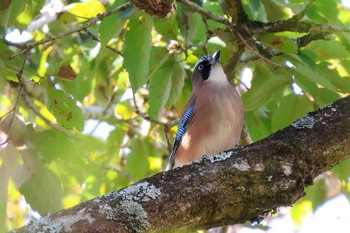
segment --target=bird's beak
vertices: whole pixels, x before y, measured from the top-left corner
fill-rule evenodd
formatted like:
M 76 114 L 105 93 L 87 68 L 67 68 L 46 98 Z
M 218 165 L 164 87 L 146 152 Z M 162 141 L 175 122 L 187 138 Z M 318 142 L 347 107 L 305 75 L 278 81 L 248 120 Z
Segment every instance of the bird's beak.
M 220 50 L 216 51 L 212 56 L 212 58 L 210 62 L 211 65 L 215 64 L 218 60 L 219 62 L 220 56 Z

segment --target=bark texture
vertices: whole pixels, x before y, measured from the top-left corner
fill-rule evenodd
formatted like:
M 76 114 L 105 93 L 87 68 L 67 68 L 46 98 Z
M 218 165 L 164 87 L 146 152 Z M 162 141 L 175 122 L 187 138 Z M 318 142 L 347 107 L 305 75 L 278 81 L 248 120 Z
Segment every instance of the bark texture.
M 171 14 L 171 13 L 175 11 L 176 8 L 174 3 L 173 0 L 132 0 L 133 3 L 139 8 L 145 10 L 145 12 L 152 16 L 155 16 L 159 18 L 168 18 Z
M 214 157 L 204 159 L 197 163 L 157 174 L 123 189 L 86 202 L 69 209 L 60 211 L 17 230 L 17 232 L 120 232 L 177 232 L 208 228 L 221 225 L 241 223 L 250 220 L 257 220 L 278 207 L 291 205 L 304 195 L 304 187 L 311 185 L 314 178 L 350 156 L 350 97 L 346 97 L 318 111 L 311 113 L 295 122 L 291 126 L 279 131 L 265 139 L 243 148 L 223 152 Z

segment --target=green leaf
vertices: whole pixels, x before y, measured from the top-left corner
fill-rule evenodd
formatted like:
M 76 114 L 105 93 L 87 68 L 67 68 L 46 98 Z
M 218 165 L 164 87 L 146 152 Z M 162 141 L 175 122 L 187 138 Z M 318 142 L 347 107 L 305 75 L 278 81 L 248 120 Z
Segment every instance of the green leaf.
M 126 124 L 118 124 L 114 130 L 110 132 L 106 142 L 107 146 L 107 149 L 110 151 L 108 152 L 112 154 L 115 152 L 119 152 L 119 151 L 121 148 L 124 138 L 129 126 Z
M 20 25 L 17 21 L 17 17 L 24 9 L 27 2 L 28 1 L 18 0 L 12 0 L 10 4 L 6 9 L 1 11 L 0 16 L 0 25 L 4 26 L 6 28 L 10 28 L 8 27 L 14 26 L 23 28 L 23 25 Z
M 17 16 L 17 20 L 20 24 L 27 25 L 31 22 L 32 17 L 30 7 L 28 4 L 25 4 L 25 7 L 23 11 Z
M 264 34 L 261 36 L 257 38 L 266 45 L 270 47 L 274 48 L 284 53 L 296 53 L 298 49 L 298 48 L 294 40 L 289 38 L 286 36 L 276 36 L 276 35 L 272 33 L 267 33 L 269 34 Z
M 171 83 L 171 88 L 168 100 L 166 104 L 166 108 L 170 108 L 172 105 L 176 103 L 182 93 L 184 85 L 185 73 L 182 64 L 176 61 L 174 61 L 172 70 Z
M 333 64 L 326 62 L 319 62 L 315 67 L 315 68 L 319 74 L 323 76 L 328 80 L 334 85 L 334 91 L 346 93 L 346 94 L 350 92 L 350 78 L 348 77 L 341 77 L 340 72 L 336 67 L 332 68 Z
M 176 16 L 177 23 L 179 27 L 181 33 L 186 43 L 193 42 L 203 42 L 206 38 L 206 31 L 204 23 L 202 22 L 202 18 L 200 14 L 189 10 L 181 5 L 178 5 Z
M 10 144 L 9 143 L 7 147 L 2 150 L 0 154 L 0 158 L 2 158 L 2 165 L 6 167 L 5 168 L 7 171 L 9 176 L 14 180 L 15 180 L 16 173 L 20 165 L 18 161 L 20 157 L 20 155 L 18 149 L 14 146 Z
M 265 22 L 267 21 L 266 16 L 265 8 L 261 1 L 251 0 L 247 0 L 243 2 L 242 1 L 244 11 L 245 11 L 249 18 L 249 19 L 258 21 Z
M 322 107 L 331 103 L 339 99 L 340 99 L 340 95 L 337 93 L 331 90 L 324 88 L 319 88 L 319 94 L 318 96 L 314 96 L 316 104 L 317 102 L 319 106 Z
M 270 68 L 265 62 L 261 61 L 257 61 L 257 62 L 255 65 L 254 71 L 251 83 L 251 87 L 263 85 L 263 83 L 267 81 L 269 79 L 274 76 L 274 74 Z
M 305 192 L 306 194 L 305 199 L 310 200 L 312 203 L 313 210 L 314 210 L 322 203 L 326 200 L 327 196 L 327 187 L 325 179 L 318 179 L 320 180 L 315 180 L 314 184 L 305 188 Z
M 306 80 L 308 80 L 316 84 L 319 84 L 326 88 L 331 90 L 336 91 L 337 89 L 332 83 L 323 73 L 319 73 L 317 67 L 317 66 L 312 68 L 308 65 L 299 61 L 295 60 L 291 57 L 291 62 L 297 67 L 295 68 L 290 69 L 291 73 L 293 73 L 295 78 L 301 80 L 301 79 Z
M 39 212 L 39 214 L 43 216 L 56 211 L 62 209 L 62 190 L 60 181 L 57 175 L 52 171 L 40 163 L 36 164 L 36 168 L 28 179 L 20 186 L 19 191 L 25 196 L 26 202 L 30 204 L 33 209 Z
M 131 142 L 131 150 L 130 154 L 127 155 L 127 163 L 126 167 L 127 171 L 128 172 L 137 180 L 139 180 L 146 177 L 148 170 L 149 165 L 148 158 L 148 152 L 147 148 L 140 139 L 136 138 L 133 138 Z
M 104 50 L 106 46 L 113 36 L 117 35 L 121 30 L 125 22 L 125 21 L 120 19 L 120 14 L 113 14 L 108 17 L 103 18 L 99 26 L 99 27 L 98 31 L 100 35 L 101 45 L 100 50 Z M 111 6 L 107 7 L 106 11 L 110 10 L 120 5 L 119 1 L 115 1 Z
M 341 181 L 348 182 L 350 175 L 350 160 L 349 158 L 341 162 L 331 169 L 332 172 L 337 175 L 337 176 Z
M 160 33 L 165 39 L 170 39 L 177 40 L 178 32 L 178 25 L 177 23 L 175 14 L 173 14 L 167 19 L 155 19 L 154 24 L 155 28 L 159 34 Z
M 329 24 L 333 24 L 338 26 L 342 25 L 341 24 L 338 18 L 339 10 L 337 6 L 340 2 L 337 0 L 328 0 L 324 1 L 315 1 L 311 8 L 307 13 L 308 18 L 314 23 L 319 24 L 317 23 L 324 24 L 322 23 Z
M 308 0 L 289 0 L 290 3 L 297 4 L 304 4 L 310 1 Z
M 202 18 L 202 17 L 199 13 L 195 12 L 191 18 L 190 24 L 192 24 L 192 21 L 194 21 L 194 24 L 198 25 L 196 26 L 197 28 L 196 33 L 192 39 L 187 41 L 190 42 L 198 44 L 201 44 L 206 40 L 207 36 L 207 30 Z
M 345 77 L 335 76 L 331 79 L 331 81 L 338 89 L 339 87 L 339 91 L 345 93 L 349 93 L 350 91 L 350 78 L 349 76 Z
M 10 178 L 14 179 L 14 174 L 16 171 L 18 167 L 17 159 L 19 156 L 18 150 L 13 146 L 10 144 L 5 148 L 1 148 L 0 153 L 0 194 L 0 232 L 7 232 L 6 227 L 7 213 L 6 215 L 7 209 L 7 203 L 11 201 L 8 200 L 10 195 L 8 192 L 8 190 Z
M 9 169 L 6 168 L 4 164 L 3 163 L 0 167 L 0 232 L 7 232 L 6 226 L 7 214 L 6 215 L 7 209 L 8 189 L 8 186 L 10 177 L 9 173 Z
M 184 80 L 184 85 L 181 91 L 181 93 L 178 99 L 176 106 L 175 107 L 177 113 L 178 111 L 178 114 L 182 114 L 181 113 L 185 107 L 186 104 L 188 100 L 191 95 L 192 91 L 192 83 L 190 78 Z
M 168 99 L 170 93 L 171 87 L 171 80 L 173 69 L 173 65 L 175 61 L 172 59 L 164 63 L 164 65 L 159 69 L 154 74 L 150 81 L 149 90 L 149 108 L 148 113 L 150 117 L 155 119 L 159 119 L 160 115 L 160 114 Z
M 301 72 L 299 75 L 295 75 L 294 78 L 295 83 L 302 89 L 304 93 L 307 93 L 313 95 L 311 96 L 315 96 L 319 95 L 319 89 L 316 83 Z M 307 57 L 303 58 L 304 59 L 302 60 L 307 59 Z
M 313 108 L 312 104 L 308 98 L 306 96 L 302 95 L 298 96 L 293 94 L 290 94 L 290 95 L 282 97 L 279 106 L 272 117 L 271 124 L 273 132 L 274 131 L 276 131 L 285 127 L 289 125 L 297 119 L 303 116 L 307 113 L 313 110 Z
M 304 219 L 307 215 L 312 213 L 312 209 L 313 203 L 309 200 L 305 198 L 303 199 L 302 199 L 293 205 L 293 207 L 290 212 L 290 215 L 295 225 L 295 226 L 299 228 L 301 224 L 302 224 Z
M 68 129 L 72 129 L 74 128 L 82 132 L 84 125 L 84 117 L 82 113 L 80 108 L 76 105 L 76 101 L 69 97 L 62 91 L 51 88 L 47 90 L 48 98 L 47 96 L 47 109 L 54 115 L 58 123 L 64 127 Z
M 158 71 L 169 58 L 169 53 L 166 48 L 162 47 L 154 47 L 154 45 L 151 49 L 149 64 L 149 71 L 147 75 L 147 78 L 150 79 L 152 78 L 154 74 Z
M 304 90 L 302 91 L 307 92 L 313 96 L 317 105 L 321 107 L 334 101 L 339 99 L 339 94 L 335 93 L 342 90 L 338 86 L 342 84 L 337 83 L 340 78 L 337 70 L 329 68 L 329 63 L 325 62 L 315 63 L 314 58 L 308 57 L 314 53 L 310 52 L 311 54 L 302 53 L 297 56 L 290 55 L 288 59 L 297 67 L 289 70 L 294 74 L 295 82 Z M 345 81 L 343 88 L 347 89 L 346 88 Z M 301 57 L 302 61 L 299 61 Z
M 45 0 L 38 0 L 34 1 L 26 0 L 12 0 L 10 4 L 5 9 L 1 9 L 0 12 L 0 25 L 1 25 L 7 28 L 11 26 L 15 26 L 17 29 L 22 30 L 26 28 L 28 24 L 32 21 L 33 17 L 37 15 L 40 11 L 42 8 L 45 2 Z M 1 8 L 1 3 L 0 6 Z
M 33 133 L 31 137 L 32 142 L 37 150 L 41 152 L 41 154 L 46 161 L 50 162 L 54 160 L 61 159 L 66 159 L 70 161 L 75 161 L 80 160 L 75 146 L 71 139 L 62 133 L 58 131 L 54 130 L 44 130 L 46 131 L 37 132 Z
M 44 5 L 46 1 L 47 0 L 35 0 L 37 1 L 32 1 L 32 12 L 33 16 L 35 16 L 39 14 Z
M 142 17 L 130 19 L 128 26 L 129 30 L 125 34 L 125 40 L 123 56 L 124 56 L 124 65 L 126 69 L 129 73 L 129 77 L 133 90 L 135 91 L 143 85 L 147 80 L 147 75 L 149 67 L 149 61 L 152 36 L 151 38 L 152 22 L 152 18 L 144 13 Z
M 222 10 L 220 5 L 218 1 L 213 2 L 211 1 L 205 1 L 202 7 L 206 10 L 212 12 L 214 14 L 219 15 L 223 15 L 223 10 Z M 220 27 L 222 27 L 224 26 L 220 23 L 210 20 L 207 21 L 207 22 L 211 30 L 213 30 Z
M 259 109 L 260 110 L 245 112 L 245 121 L 246 119 L 247 128 L 249 129 L 249 133 L 253 141 L 258 141 L 268 136 L 272 133 L 270 124 L 271 122 L 270 117 L 263 110 Z
M 332 37 L 331 39 L 327 41 L 323 40 L 317 40 L 313 41 L 306 46 L 305 49 L 308 49 L 315 53 L 317 56 L 315 60 L 318 61 L 323 61 L 333 59 L 345 59 L 350 57 L 350 54 L 346 48 L 342 45 L 340 41 L 337 41 L 335 37 Z
M 9 46 L 0 41 L 0 70 L 1 70 L 0 74 L 0 78 L 5 79 L 11 81 L 18 82 L 18 78 L 16 77 L 16 73 L 17 75 L 19 69 L 18 64 L 20 64 L 23 58 L 21 56 L 17 56 L 11 57 L 15 54 L 10 50 Z
M 260 0 L 264 6 L 265 12 L 266 17 L 268 21 L 273 22 L 284 19 L 290 18 L 290 13 L 291 15 L 290 8 L 284 3 L 280 3 L 280 1 L 278 0 Z
M 242 96 L 243 102 L 244 100 L 245 111 L 250 111 L 255 110 L 264 105 L 275 99 L 280 98 L 280 97 L 287 86 L 288 86 L 293 82 L 290 78 L 283 75 L 276 75 L 271 77 L 260 85 L 256 85 L 252 86 L 252 88 Z

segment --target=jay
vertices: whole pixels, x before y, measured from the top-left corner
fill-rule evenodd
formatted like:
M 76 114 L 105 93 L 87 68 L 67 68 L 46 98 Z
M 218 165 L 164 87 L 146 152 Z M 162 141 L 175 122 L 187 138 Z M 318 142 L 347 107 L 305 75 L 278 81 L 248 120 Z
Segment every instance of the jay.
M 220 50 L 211 55 L 209 54 L 202 57 L 195 65 L 192 75 L 192 94 L 187 103 L 181 117 L 176 135 L 166 170 L 192 163 L 194 161 L 198 160 L 204 155 L 212 155 L 219 152 L 234 148 L 239 142 L 244 120 L 244 113 L 242 101 L 240 96 L 232 85 L 228 81 L 223 69 L 219 62 L 220 54 Z

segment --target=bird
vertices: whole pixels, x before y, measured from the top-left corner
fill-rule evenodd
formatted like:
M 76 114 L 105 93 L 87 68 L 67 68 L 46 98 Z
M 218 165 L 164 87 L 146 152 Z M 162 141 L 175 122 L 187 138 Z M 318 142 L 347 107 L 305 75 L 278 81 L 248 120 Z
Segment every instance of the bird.
M 195 65 L 192 74 L 192 93 L 186 104 L 179 121 L 178 128 L 165 170 L 168 170 L 186 165 L 198 160 L 205 155 L 208 156 L 236 147 L 239 143 L 244 121 L 244 110 L 242 100 L 239 94 L 236 90 L 229 82 L 222 66 L 219 61 L 221 52 L 219 50 L 212 54 L 208 54 L 201 57 Z

